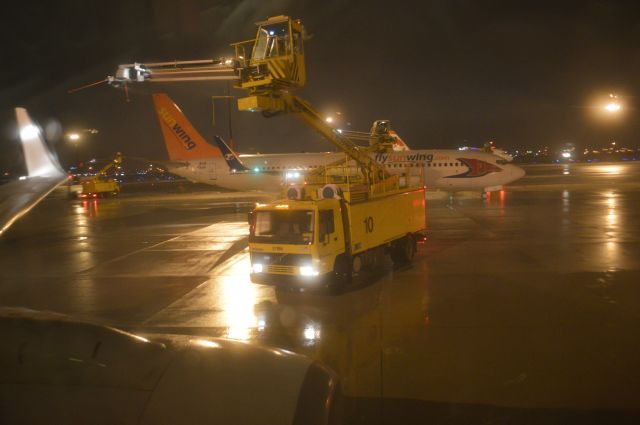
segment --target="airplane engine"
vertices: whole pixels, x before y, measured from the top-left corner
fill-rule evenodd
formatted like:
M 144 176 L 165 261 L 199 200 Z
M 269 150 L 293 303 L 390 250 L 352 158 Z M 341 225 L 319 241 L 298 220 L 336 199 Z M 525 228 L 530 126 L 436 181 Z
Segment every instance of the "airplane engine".
M 339 422 L 340 390 L 335 374 L 327 368 L 305 357 L 284 350 L 259 347 L 224 339 L 168 336 L 155 341 L 102 325 L 79 321 L 60 314 L 13 308 L 0 308 L 0 332 L 4 338 L 0 349 L 0 423 L 43 424 L 62 423 L 121 424 L 191 424 L 214 423 L 259 424 L 333 424 Z

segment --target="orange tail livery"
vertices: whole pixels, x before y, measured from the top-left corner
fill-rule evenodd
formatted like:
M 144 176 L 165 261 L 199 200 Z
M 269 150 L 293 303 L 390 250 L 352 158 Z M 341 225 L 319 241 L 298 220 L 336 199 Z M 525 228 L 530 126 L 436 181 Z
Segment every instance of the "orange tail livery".
M 153 98 L 157 115 L 163 135 L 166 147 L 171 160 L 187 160 L 217 157 L 222 157 L 221 151 L 216 147 L 209 144 L 198 132 L 187 119 L 177 105 L 173 102 L 169 96 L 163 93 L 155 93 Z

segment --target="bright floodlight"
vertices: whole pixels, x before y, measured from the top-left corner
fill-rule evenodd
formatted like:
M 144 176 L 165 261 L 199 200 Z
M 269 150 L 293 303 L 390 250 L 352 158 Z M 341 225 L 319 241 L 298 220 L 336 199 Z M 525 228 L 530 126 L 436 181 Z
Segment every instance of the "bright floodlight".
M 73 133 L 69 135 L 69 139 L 72 140 L 79 140 L 80 137 L 79 134 L 75 133 Z
M 568 152 L 563 152 L 562 155 L 563 158 L 570 158 L 571 156 L 572 155 Z
M 621 107 L 621 106 L 619 103 L 615 102 L 610 102 L 605 106 L 605 110 L 611 113 L 617 112 L 620 111 Z
M 23 127 L 20 131 L 20 136 L 22 140 L 25 140 L 34 138 L 38 137 L 39 133 L 39 132 L 38 128 L 34 125 L 30 124 Z
M 328 123 L 332 123 L 333 122 L 333 118 L 332 117 L 328 117 L 324 120 Z

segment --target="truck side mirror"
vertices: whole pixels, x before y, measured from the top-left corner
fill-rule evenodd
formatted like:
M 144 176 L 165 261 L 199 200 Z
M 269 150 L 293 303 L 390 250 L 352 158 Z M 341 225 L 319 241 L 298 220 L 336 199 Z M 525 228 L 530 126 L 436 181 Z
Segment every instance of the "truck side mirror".
M 249 225 L 251 225 L 253 222 L 254 211 L 249 211 L 247 215 L 247 220 Z

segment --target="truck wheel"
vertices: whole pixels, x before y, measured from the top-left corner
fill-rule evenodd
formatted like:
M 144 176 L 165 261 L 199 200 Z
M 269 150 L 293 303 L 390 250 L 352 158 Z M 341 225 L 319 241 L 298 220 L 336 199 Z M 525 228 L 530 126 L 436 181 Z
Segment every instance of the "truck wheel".
M 334 269 L 334 277 L 332 281 L 329 286 L 332 292 L 339 291 L 344 288 L 350 284 L 352 279 L 352 275 L 351 262 L 349 258 L 345 256 L 340 256 L 335 260 Z
M 363 267 L 362 255 L 357 255 L 353 257 L 351 270 L 352 274 L 358 275 L 361 271 Z
M 405 264 L 411 262 L 415 254 L 415 243 L 411 235 L 407 235 L 396 242 L 391 251 L 391 257 L 392 261 L 396 264 Z

